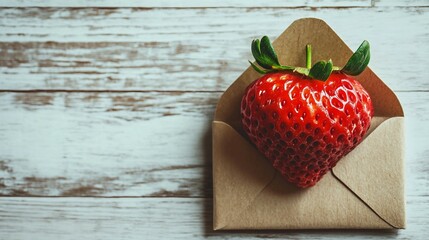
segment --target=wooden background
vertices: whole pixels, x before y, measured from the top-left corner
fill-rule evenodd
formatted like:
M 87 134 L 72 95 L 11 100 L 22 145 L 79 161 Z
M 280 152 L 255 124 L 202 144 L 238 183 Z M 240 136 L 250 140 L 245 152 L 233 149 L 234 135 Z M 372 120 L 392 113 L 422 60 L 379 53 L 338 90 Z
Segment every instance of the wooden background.
M 85 1 L 81 0 L 59 1 L 24 0 L 14 1 L 0 0 L 0 239 L 200 239 L 246 239 L 269 238 L 315 239 L 348 238 L 425 239 L 429 225 L 429 104 L 429 59 L 429 1 L 349 0 L 238 1 L 192 0 L 180 2 L 171 0 L 151 1 Z M 370 66 L 398 95 L 406 113 L 406 188 L 408 228 L 400 231 L 264 231 L 212 232 L 211 123 L 215 106 L 221 94 L 248 65 L 247 60 L 251 58 L 249 45 L 252 39 L 265 34 L 274 39 L 293 21 L 303 17 L 323 18 L 353 50 L 365 38 L 372 44 L 372 58 Z

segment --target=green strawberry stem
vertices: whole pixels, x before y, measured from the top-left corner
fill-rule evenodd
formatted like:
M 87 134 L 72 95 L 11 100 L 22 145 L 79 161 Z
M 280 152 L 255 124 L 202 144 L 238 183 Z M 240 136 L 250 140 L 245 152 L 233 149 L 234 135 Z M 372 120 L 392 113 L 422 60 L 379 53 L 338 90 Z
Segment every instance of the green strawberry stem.
M 285 66 L 280 64 L 276 53 L 268 37 L 265 36 L 260 39 L 253 39 L 251 49 L 256 62 L 262 69 L 255 64 L 249 61 L 254 70 L 262 74 L 283 71 L 288 71 L 297 72 L 311 78 L 324 81 L 328 79 L 330 75 L 333 71 L 340 71 L 346 74 L 355 76 L 364 71 L 370 60 L 370 49 L 369 44 L 365 39 L 357 50 L 353 54 L 343 68 L 333 66 L 332 60 L 324 61 L 320 61 L 311 66 L 312 60 L 312 48 L 310 44 L 306 45 L 306 67 Z
M 312 45 L 308 44 L 306 46 L 306 68 L 310 69 L 311 67 L 311 66 L 312 58 L 311 60 L 312 54 L 311 46 Z

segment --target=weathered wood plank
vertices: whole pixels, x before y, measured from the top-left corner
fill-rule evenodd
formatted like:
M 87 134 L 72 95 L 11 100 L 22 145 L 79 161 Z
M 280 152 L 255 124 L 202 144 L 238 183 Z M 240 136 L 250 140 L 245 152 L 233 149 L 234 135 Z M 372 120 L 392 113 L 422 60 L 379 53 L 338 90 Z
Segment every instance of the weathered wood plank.
M 244 231 L 216 232 L 212 231 L 212 199 L 156 198 L 16 198 L 0 197 L 0 238 L 12 240 L 19 239 L 65 239 L 92 239 L 200 239 L 204 238 L 217 239 L 263 239 L 267 238 L 282 239 L 402 239 L 426 239 L 426 232 L 429 221 L 427 211 L 428 198 L 414 197 L 408 198 L 408 225 L 406 230 L 391 231 L 373 230 L 359 231 L 355 230 L 339 231 L 332 230 L 294 231 Z
M 138 90 L 223 90 L 248 66 L 247 60 L 251 58 L 249 47 L 251 39 L 266 34 L 274 38 L 295 19 L 308 16 L 323 17 L 352 48 L 356 48 L 364 37 L 372 43 L 372 58 L 370 66 L 385 82 L 395 90 L 429 90 L 428 74 L 425 68 L 429 63 L 425 53 L 429 51 L 429 24 L 427 20 L 429 8 L 354 8 L 336 9 L 328 8 L 278 9 L 274 8 L 258 9 L 133 9 L 114 9 L 21 8 L 17 9 L 0 9 L 0 89 L 115 89 Z
M 13 42 L 18 41 L 99 42 L 144 42 L 153 41 L 168 42 L 180 40 L 185 41 L 206 40 L 237 40 L 252 36 L 259 36 L 265 33 L 272 35 L 276 35 L 280 33 L 295 19 L 312 16 L 324 19 L 344 37 L 346 41 L 360 43 L 361 39 L 354 39 L 349 37 L 362 36 L 377 38 L 376 33 L 383 32 L 385 38 L 396 36 L 395 40 L 402 37 L 394 34 L 404 28 L 410 34 L 427 24 L 425 15 L 428 11 L 427 8 L 412 7 L 402 8 L 357 8 L 256 8 L 230 8 L 174 9 L 166 9 L 158 8 L 152 9 L 130 8 L 0 8 L 1 25 L 0 40 Z M 394 33 L 389 32 L 396 29 Z
M 58 43 L 54 42 L 42 43 L 33 43 L 0 43 L 0 88 L 5 89 L 110 89 L 137 90 L 219 90 L 225 88 L 225 84 L 230 82 L 238 76 L 248 65 L 245 59 L 249 58 L 246 51 L 233 51 L 221 56 L 222 51 L 219 47 L 181 42 L 162 43 L 158 42 L 134 43 Z M 241 54 L 242 60 L 238 60 L 234 53 Z M 232 64 L 235 59 L 241 64 Z M 219 53 L 206 53 L 219 50 Z
M 305 1 L 299 0 L 292 0 L 284 1 L 280 0 L 264 1 L 260 0 L 248 1 L 233 0 L 227 1 L 205 0 L 200 1 L 194 0 L 183 1 L 165 0 L 150 1 L 150 0 L 129 1 L 107 0 L 94 0 L 90 1 L 78 0 L 65 1 L 55 0 L 47 0 L 43 1 L 39 0 L 20 0 L 16 1 L 4 0 L 0 0 L 0 7 L 134 7 L 157 8 L 169 8 L 220 7 L 301 7 L 305 6 L 316 7 L 342 7 L 371 6 L 371 0 L 309 0 Z
M 122 94 L 106 93 L 0 93 L 0 193 L 16 195 L 44 195 L 77 196 L 84 195 L 119 196 L 202 196 L 211 192 L 210 175 L 210 123 L 216 103 L 220 93 L 126 93 Z
M 81 196 L 172 196 L 193 197 L 212 196 L 211 174 L 211 122 L 215 105 L 220 95 L 218 92 L 192 93 L 186 92 L 92 93 L 70 93 L 0 93 L 0 195 Z M 429 98 L 428 92 L 398 92 L 406 113 L 407 171 L 407 196 L 426 196 L 429 191 L 429 167 L 426 163 L 429 156 L 429 150 L 426 139 L 429 134 L 429 109 L 427 105 Z

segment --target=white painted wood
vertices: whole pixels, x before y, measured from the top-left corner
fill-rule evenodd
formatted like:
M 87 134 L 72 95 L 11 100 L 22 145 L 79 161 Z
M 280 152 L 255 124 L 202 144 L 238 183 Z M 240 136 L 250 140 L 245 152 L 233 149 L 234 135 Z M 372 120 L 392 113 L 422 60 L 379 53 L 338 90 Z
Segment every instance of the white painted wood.
M 0 194 L 25 195 L 77 196 L 84 195 L 119 196 L 200 196 L 211 194 L 210 155 L 210 128 L 215 105 L 221 93 L 150 93 L 0 93 Z
M 211 196 L 211 152 L 210 135 L 213 112 L 220 93 L 155 93 L 0 93 L 0 194 L 8 195 L 77 196 L 177 196 L 194 197 Z M 402 92 L 398 95 L 404 107 L 406 116 L 407 170 L 407 196 L 426 196 L 429 191 L 428 170 L 425 166 L 429 155 L 427 140 L 429 133 L 429 109 L 427 105 L 429 93 Z
M 426 198 L 418 197 L 409 197 L 408 202 L 408 226 L 406 230 L 390 231 L 377 230 L 367 231 L 349 230 L 277 231 L 230 231 L 216 232 L 211 230 L 212 222 L 212 208 L 211 199 L 155 198 L 19 198 L 12 198 L 2 197 L 0 201 L 0 238 L 11 240 L 26 239 L 39 240 L 54 239 L 71 240 L 80 239 L 84 240 L 103 239 L 157 239 L 235 239 L 314 239 L 426 239 L 427 235 L 426 231 L 429 223 L 426 212 L 428 202 Z
M 294 20 L 305 17 L 315 17 L 322 18 L 328 23 L 349 43 L 360 43 L 362 36 L 374 38 L 392 38 L 401 42 L 414 35 L 397 36 L 398 31 L 407 30 L 407 34 L 413 34 L 419 32 L 419 28 L 427 24 L 426 18 L 427 8 L 412 7 L 408 8 L 358 8 L 241 8 L 167 9 L 159 8 L 151 9 L 129 8 L 6 8 L 0 9 L 1 25 L 0 40 L 6 42 L 26 41 L 91 42 L 163 42 L 209 40 L 214 42 L 229 41 L 231 48 L 242 45 L 235 45 L 235 41 L 248 37 L 254 37 L 266 34 L 273 36 L 278 35 Z
M 371 6 L 371 0 L 309 0 L 305 1 L 301 0 L 292 0 L 284 1 L 280 0 L 264 1 L 260 0 L 248 1 L 233 0 L 227 1 L 205 0 L 200 1 L 194 0 L 183 1 L 171 0 L 159 0 L 155 1 L 145 0 L 124 1 L 118 0 L 91 0 L 93 1 L 75 0 L 64 1 L 58 0 L 18 0 L 14 1 L 8 0 L 0 0 L 0 7 L 135 7 L 158 8 L 178 8 L 201 7 L 302 7 L 306 6 L 313 7 L 332 7 Z
M 0 10 L 0 89 L 100 89 L 153 90 L 225 90 L 248 65 L 247 59 L 251 59 L 249 44 L 253 38 L 266 34 L 273 38 L 278 35 L 295 19 L 312 16 L 325 19 L 350 47 L 355 49 L 363 39 L 369 40 L 372 47 L 372 58 L 370 66 L 391 88 L 398 91 L 429 90 L 428 73 L 425 68 L 429 64 L 426 54 L 429 50 L 429 24 L 427 20 L 429 8 L 353 8 L 281 9 L 273 8 L 261 9 L 231 8 L 213 9 L 100 9 L 86 8 L 82 9 L 48 8 L 9 8 Z

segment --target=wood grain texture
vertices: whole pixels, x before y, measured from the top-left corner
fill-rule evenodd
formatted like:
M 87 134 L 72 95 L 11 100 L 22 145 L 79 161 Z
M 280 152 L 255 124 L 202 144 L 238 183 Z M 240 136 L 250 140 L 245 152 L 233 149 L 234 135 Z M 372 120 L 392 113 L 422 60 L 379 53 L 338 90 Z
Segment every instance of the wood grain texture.
M 8 195 L 92 196 L 184 196 L 188 197 L 210 195 L 211 187 L 209 168 L 210 135 L 209 131 L 215 105 L 221 93 L 210 93 L 174 92 L 166 93 L 149 92 L 145 93 L 0 93 L 0 193 Z
M 0 93 L 0 195 L 41 196 L 145 196 L 206 197 L 212 195 L 211 172 L 211 122 L 216 103 L 220 95 L 220 92 L 194 93 L 187 92 L 99 93 L 70 93 Z M 429 93 L 400 92 L 398 95 L 404 107 L 406 116 L 407 168 L 407 196 L 427 196 L 429 189 L 428 167 L 425 162 L 429 156 L 429 151 L 425 140 L 429 134 L 429 110 L 426 106 L 429 99 Z
M 253 38 L 266 34 L 273 38 L 278 35 L 295 19 L 312 16 L 325 19 L 345 41 L 354 50 L 365 37 L 370 42 L 373 50 L 370 66 L 392 89 L 399 91 L 429 90 L 428 73 L 425 68 L 429 63 L 426 54 L 429 50 L 429 23 L 427 19 L 429 8 L 287 8 L 266 8 L 166 9 L 113 8 L 8 8 L 0 10 L 0 89 L 83 89 L 168 90 L 194 91 L 203 90 L 224 91 L 248 65 L 247 59 L 251 59 L 249 44 Z M 406 33 L 398 37 L 401 32 Z
M 9 240 L 22 239 L 44 240 L 49 239 L 80 239 L 84 240 L 103 239 L 229 239 L 319 239 L 426 239 L 426 233 L 428 222 L 427 217 L 423 211 L 427 205 L 426 199 L 419 197 L 412 197 L 408 199 L 409 217 L 407 230 L 389 231 L 325 230 L 301 231 L 244 231 L 216 232 L 212 231 L 212 199 L 160 198 L 24 198 L 18 197 L 14 198 L 2 197 L 0 201 L 0 238 Z
M 134 7 L 157 8 L 182 8 L 223 7 L 301 7 L 305 6 L 316 7 L 339 7 L 362 6 L 371 6 L 371 0 L 309 0 L 305 1 L 299 0 L 291 0 L 285 1 L 279 0 L 265 1 L 261 0 L 247 1 L 233 0 L 227 1 L 205 0 L 198 1 L 198 0 L 179 1 L 163 0 L 152 1 L 148 0 L 130 1 L 106 0 L 91 0 L 93 1 L 75 0 L 64 1 L 58 0 L 20 0 L 16 1 L 4 0 L 0 0 L 0 6 L 7 7 Z

